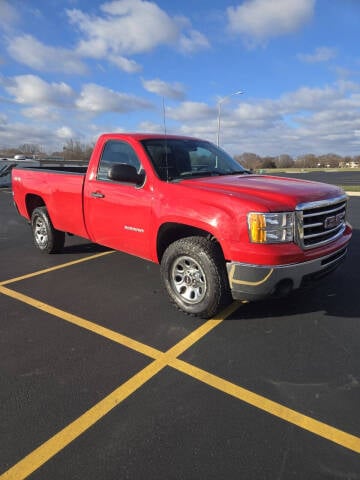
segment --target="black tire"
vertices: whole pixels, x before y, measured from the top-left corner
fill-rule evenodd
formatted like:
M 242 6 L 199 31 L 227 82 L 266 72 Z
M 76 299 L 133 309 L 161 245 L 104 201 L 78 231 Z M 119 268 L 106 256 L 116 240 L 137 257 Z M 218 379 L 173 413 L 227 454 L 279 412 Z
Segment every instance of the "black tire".
M 186 237 L 171 244 L 166 250 L 161 261 L 161 273 L 164 286 L 173 304 L 187 314 L 207 319 L 214 316 L 230 299 L 229 287 L 224 258 L 220 247 L 216 242 L 203 237 Z
M 54 228 L 48 215 L 46 207 L 37 207 L 33 212 L 31 218 L 31 225 L 34 244 L 41 252 L 50 254 L 60 252 L 64 246 L 65 240 L 65 233 Z

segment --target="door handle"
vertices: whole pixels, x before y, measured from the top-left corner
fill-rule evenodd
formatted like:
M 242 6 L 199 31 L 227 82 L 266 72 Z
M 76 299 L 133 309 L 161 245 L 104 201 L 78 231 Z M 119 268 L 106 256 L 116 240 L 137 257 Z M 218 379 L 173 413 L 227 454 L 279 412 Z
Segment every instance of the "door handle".
M 95 198 L 103 198 L 106 196 L 100 192 L 91 192 L 91 196 Z

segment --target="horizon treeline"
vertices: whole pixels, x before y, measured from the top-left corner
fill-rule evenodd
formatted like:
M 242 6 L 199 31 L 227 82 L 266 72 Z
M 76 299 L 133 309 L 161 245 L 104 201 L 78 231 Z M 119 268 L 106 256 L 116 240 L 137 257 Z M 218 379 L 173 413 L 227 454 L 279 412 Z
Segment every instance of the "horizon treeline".
M 352 156 L 342 156 L 334 153 L 330 153 L 319 155 L 309 153 L 294 157 L 288 154 L 282 154 L 275 156 L 261 156 L 255 153 L 247 152 L 243 152 L 245 153 L 234 155 L 234 158 L 245 168 L 253 170 L 275 168 L 321 168 L 325 167 L 332 168 L 350 166 L 360 166 L 360 155 Z M 4 147 L 0 148 L 0 157 L 13 157 L 18 154 L 21 154 L 31 158 L 40 158 L 53 157 L 62 158 L 65 160 L 75 160 L 88 161 L 94 148 L 94 143 L 82 143 L 77 140 L 70 139 L 64 145 L 62 149 L 50 152 L 46 152 L 40 145 L 27 143 L 20 145 L 16 148 L 12 147 L 10 148 Z

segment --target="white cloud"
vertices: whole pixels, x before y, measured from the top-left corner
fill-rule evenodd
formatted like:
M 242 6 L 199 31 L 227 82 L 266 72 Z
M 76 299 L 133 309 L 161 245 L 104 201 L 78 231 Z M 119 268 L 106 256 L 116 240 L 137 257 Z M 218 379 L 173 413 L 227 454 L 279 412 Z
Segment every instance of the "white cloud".
M 87 74 L 87 67 L 81 58 L 91 58 L 108 61 L 127 73 L 138 73 L 143 68 L 131 56 L 149 52 L 161 46 L 167 45 L 177 49 L 184 53 L 190 53 L 209 47 L 209 42 L 203 34 L 192 28 L 190 21 L 183 17 L 171 17 L 155 3 L 145 0 L 118 0 L 100 5 L 100 15 L 95 15 L 76 9 L 66 10 L 69 21 L 80 33 L 79 41 L 73 50 L 44 44 L 32 35 L 28 34 L 18 35 L 9 35 L 7 41 L 7 51 L 14 60 L 35 70 L 45 72 L 60 72 L 70 74 Z M 7 3 L 2 4 L 0 0 L 0 14 L 2 8 L 9 19 L 11 13 L 16 14 L 15 10 Z
M 10 78 L 0 77 L 0 83 L 4 88 L 13 98 L 13 102 L 23 105 L 31 105 L 31 108 L 27 108 L 22 111 L 25 116 L 40 119 L 45 119 L 47 114 L 53 118 L 57 115 L 51 107 L 56 107 L 58 110 L 63 109 L 77 109 L 82 112 L 89 112 L 95 114 L 110 112 L 119 112 L 124 113 L 136 110 L 152 109 L 152 104 L 146 100 L 135 96 L 120 92 L 115 91 L 93 83 L 83 85 L 80 93 L 76 92 L 67 84 L 63 82 L 57 83 L 48 83 L 39 77 L 34 75 L 23 75 Z
M 138 126 L 138 130 L 142 132 L 155 133 L 164 133 L 164 126 L 158 123 L 154 123 L 149 121 L 143 121 L 145 122 L 141 122 Z
M 334 59 L 337 55 L 337 51 L 335 48 L 325 47 L 319 47 L 315 49 L 314 53 L 310 54 L 298 54 L 298 57 L 301 61 L 309 63 L 314 63 L 325 62 Z
M 341 80 L 336 83 L 314 88 L 306 86 L 288 92 L 274 99 L 251 99 L 248 95 L 235 98 L 223 104 L 221 127 L 221 144 L 233 154 L 249 151 L 263 155 L 278 155 L 285 152 L 295 156 L 309 152 L 320 154 L 330 152 L 353 155 L 358 153 L 360 145 L 360 83 Z M 76 138 L 86 142 L 92 141 L 94 136 L 105 130 L 111 131 L 124 130 L 122 123 L 123 115 L 136 110 L 143 111 L 138 127 L 133 130 L 163 133 L 163 123 L 154 121 L 154 112 L 146 112 L 154 106 L 142 98 L 91 83 L 83 85 L 77 92 L 67 84 L 59 82 L 46 82 L 35 75 L 23 75 L 11 78 L 0 77 L 0 83 L 9 96 L 4 100 L 12 104 L 8 114 L 13 117 L 13 112 L 21 113 L 28 123 L 15 123 L 0 113 L 0 144 L 15 145 L 22 143 L 38 143 L 47 146 L 47 150 L 55 149 L 68 138 Z M 217 126 L 217 105 L 203 102 L 183 101 L 171 107 L 166 107 L 167 131 L 203 137 L 216 142 Z M 144 88 L 160 95 L 164 93 L 173 94 L 182 93 L 182 84 L 168 83 L 158 79 L 143 80 Z M 102 117 L 98 126 L 88 125 L 89 118 Z M 114 115 L 102 116 L 113 111 L 118 114 L 114 123 Z
M 82 90 L 79 97 L 76 101 L 76 105 L 80 110 L 96 114 L 106 112 L 119 112 L 124 113 L 136 110 L 147 109 L 152 108 L 152 105 L 147 101 L 137 97 L 119 92 L 91 83 L 83 86 Z
M 114 62 L 121 68 L 130 73 L 139 70 L 138 65 L 128 60 L 129 56 L 146 53 L 162 45 L 174 46 L 187 53 L 209 47 L 208 41 L 204 35 L 191 28 L 190 22 L 171 17 L 155 3 L 145 0 L 118 0 L 102 4 L 100 8 L 102 13 L 97 16 L 88 14 L 78 9 L 67 10 L 67 14 L 71 23 L 76 26 L 83 36 L 78 43 L 77 51 L 81 56 L 100 59 L 104 58 L 113 61 L 117 56 L 119 60 Z
M 56 134 L 59 139 L 64 139 L 64 140 L 73 138 L 75 137 L 75 133 L 74 132 L 71 128 L 66 126 L 62 126 L 56 130 Z
M 176 100 L 183 100 L 185 96 L 185 90 L 182 84 L 177 82 L 173 83 L 168 83 L 159 79 L 147 80 L 142 79 L 142 83 L 144 88 L 148 91 L 164 97 L 169 98 Z
M 296 31 L 312 18 L 314 10 L 315 0 L 248 0 L 235 7 L 231 7 L 227 8 L 227 12 L 229 29 L 232 33 L 242 35 L 253 45 L 261 44 L 270 38 L 288 34 Z
M 331 107 L 334 101 L 338 99 L 340 95 L 340 91 L 339 86 L 333 87 L 326 86 L 323 88 L 316 88 L 302 87 L 293 92 L 287 93 L 281 96 L 278 102 L 278 107 L 282 113 L 294 112 L 307 110 L 310 111 L 314 111 Z
M 179 42 L 179 46 L 181 51 L 185 53 L 192 53 L 200 50 L 209 48 L 210 46 L 208 39 L 203 34 L 198 31 L 192 29 L 186 34 L 180 36 Z
M 25 108 L 21 110 L 22 115 L 28 118 L 38 121 L 44 121 L 48 123 L 51 121 L 55 121 L 59 119 L 59 114 L 55 110 L 55 109 L 46 105 L 39 105 L 33 107 Z
M 231 116 L 232 119 L 237 118 L 237 123 L 248 128 L 263 128 L 272 124 L 273 125 L 277 123 L 282 121 L 282 116 L 278 109 L 275 106 L 273 102 L 268 101 L 264 101 L 260 104 L 243 102 L 236 108 Z
M 142 68 L 138 63 L 133 60 L 131 60 L 121 56 L 110 55 L 109 57 L 109 61 L 117 66 L 122 70 L 128 73 L 136 73 L 142 70 Z
M 155 4 L 151 2 L 138 0 L 121 0 L 103 4 L 101 8 L 103 15 L 95 17 L 76 9 L 67 10 L 68 18 L 86 36 L 79 44 L 78 50 L 81 54 L 92 57 L 99 58 L 109 52 L 122 55 L 129 55 L 147 52 L 160 45 L 172 43 L 177 39 L 178 31 L 175 22 L 162 10 Z
M 1 0 L 0 3 L 0 27 L 1 27 L 6 31 L 10 30 L 12 26 L 16 24 L 20 20 L 20 16 L 18 12 L 14 6 L 10 4 L 7 0 Z
M 186 101 L 186 102 L 181 103 L 179 107 L 173 108 L 168 107 L 167 112 L 169 117 L 175 120 L 182 121 L 192 121 L 208 119 L 212 117 L 215 118 L 217 110 L 213 107 L 209 107 L 206 103 Z
M 12 123 L 3 128 L 0 125 L 0 144 L 12 147 L 17 146 L 24 143 L 35 144 L 46 146 L 46 149 L 50 150 L 57 148 L 63 141 L 63 139 L 59 138 L 53 128 L 42 125 L 25 123 Z
M 21 104 L 37 104 L 37 106 L 51 105 L 68 106 L 72 103 L 75 93 L 70 86 L 63 82 L 59 83 L 47 83 L 39 77 L 34 75 L 22 75 L 7 79 L 3 78 L 1 81 L 6 91 L 15 98 L 15 102 Z
M 14 60 L 27 66 L 35 70 L 42 71 L 63 72 L 73 74 L 86 74 L 87 68 L 75 53 L 69 50 L 62 48 L 58 48 L 45 45 L 29 34 L 9 39 L 8 52 Z
M 310 152 L 321 154 L 332 152 L 344 155 L 357 155 L 360 145 L 360 95 L 359 91 L 360 85 L 353 82 L 339 82 L 333 85 L 316 88 L 303 87 L 274 99 L 245 100 L 229 103 L 223 108 L 221 126 L 221 144 L 233 154 L 238 154 L 246 151 L 264 155 L 278 155 L 286 152 L 294 156 Z M 217 133 L 217 110 L 204 103 L 190 102 L 183 102 L 179 107 L 167 109 L 168 116 L 179 123 L 176 127 L 173 123 L 169 131 L 202 137 L 215 142 Z

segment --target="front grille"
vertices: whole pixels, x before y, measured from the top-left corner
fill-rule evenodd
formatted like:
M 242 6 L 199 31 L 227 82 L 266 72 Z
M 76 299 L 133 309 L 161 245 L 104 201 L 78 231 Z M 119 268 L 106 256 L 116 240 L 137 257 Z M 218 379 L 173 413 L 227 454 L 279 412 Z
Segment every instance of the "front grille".
M 346 226 L 346 214 L 347 198 L 345 195 L 334 199 L 314 202 L 301 204 L 296 207 L 298 242 L 303 249 L 308 249 L 313 248 L 327 244 L 340 237 L 344 231 Z

